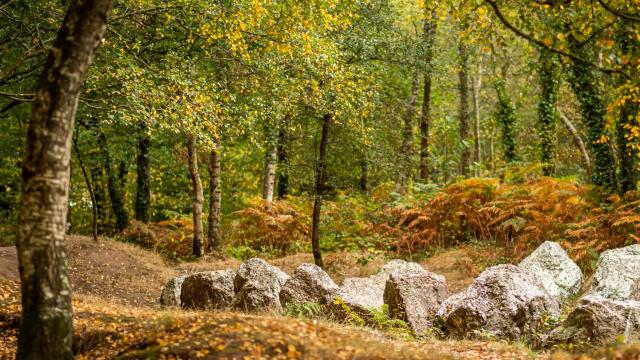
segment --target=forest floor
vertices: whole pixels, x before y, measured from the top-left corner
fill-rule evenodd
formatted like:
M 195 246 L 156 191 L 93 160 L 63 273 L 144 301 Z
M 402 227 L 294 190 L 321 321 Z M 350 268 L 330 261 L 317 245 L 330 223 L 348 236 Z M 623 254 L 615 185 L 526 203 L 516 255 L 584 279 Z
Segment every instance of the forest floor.
M 320 320 L 291 318 L 275 314 L 250 315 L 232 312 L 192 312 L 159 309 L 158 298 L 163 284 L 174 275 L 185 271 L 238 268 L 240 260 L 206 258 L 193 263 L 169 264 L 158 255 L 135 246 L 105 239 L 97 243 L 86 237 L 72 236 L 68 240 L 69 270 L 74 292 L 75 351 L 79 359 L 199 358 L 232 359 L 252 358 L 315 359 L 546 359 L 640 359 L 640 353 L 634 348 L 619 348 L 591 356 L 532 352 L 522 344 L 490 341 L 476 341 L 416 340 L 370 329 Z M 14 358 L 20 310 L 19 279 L 15 247 L 0 247 L 0 358 Z M 470 247 L 462 247 L 440 252 L 421 262 L 427 269 L 446 275 L 453 292 L 470 284 L 485 264 L 474 263 L 480 250 Z M 326 256 L 328 273 L 339 281 L 346 276 L 367 276 L 384 263 L 382 256 L 374 257 L 367 264 L 358 263 L 355 256 L 345 253 L 331 253 Z M 290 274 L 300 263 L 313 261 L 310 255 L 299 254 L 268 260 Z

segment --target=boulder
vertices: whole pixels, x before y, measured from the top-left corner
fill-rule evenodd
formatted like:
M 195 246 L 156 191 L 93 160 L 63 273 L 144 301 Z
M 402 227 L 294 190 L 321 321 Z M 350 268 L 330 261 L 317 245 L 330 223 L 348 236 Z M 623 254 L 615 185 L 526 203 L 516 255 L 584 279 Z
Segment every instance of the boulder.
M 235 272 L 231 270 L 220 270 L 218 271 L 212 271 L 195 273 L 186 277 L 182 285 L 181 300 L 183 309 L 196 309 L 203 310 L 228 308 L 232 303 L 234 295 L 234 283 Z
M 640 302 L 635 300 L 612 300 L 597 294 L 591 294 L 582 298 L 576 307 L 562 324 L 551 332 L 545 341 L 547 345 L 562 343 L 569 344 L 590 346 L 595 345 L 607 345 L 622 340 L 626 342 L 640 341 Z
M 378 273 L 368 277 L 345 278 L 341 287 L 343 296 L 350 299 L 356 304 L 363 307 L 380 307 L 384 304 L 383 295 L 387 280 L 390 274 L 396 271 L 425 271 L 423 267 L 417 263 L 404 261 L 405 260 L 395 259 L 385 264 Z
M 171 307 L 176 306 L 178 307 L 181 306 L 181 290 L 183 282 L 187 275 L 182 275 L 173 278 L 169 280 L 163 288 L 160 299 L 161 306 Z
M 338 287 L 325 271 L 316 265 L 304 263 L 298 266 L 291 277 L 287 280 L 279 294 L 281 305 L 285 306 L 292 303 L 296 304 L 313 303 L 323 304 L 329 298 L 338 290 Z
M 449 298 L 442 303 L 436 315 L 445 333 L 455 337 L 472 336 L 479 333 L 489 334 L 497 338 L 516 339 L 536 331 L 542 322 L 543 317 L 548 316 L 554 318 L 560 316 L 559 303 L 540 286 L 534 279 L 514 265 L 497 265 L 487 269 L 464 291 Z
M 448 294 L 448 288 L 444 277 L 424 270 L 418 271 L 404 270 L 400 270 L 391 274 L 387 280 L 384 292 L 384 303 L 388 305 L 391 316 L 405 321 L 416 335 L 422 334 L 431 327 L 436 313 L 440 305 L 446 298 Z
M 245 311 L 281 311 L 281 306 L 279 295 L 282 287 L 290 277 L 288 275 L 276 267 L 270 265 L 261 259 L 253 258 L 244 263 L 239 269 L 235 277 L 234 286 L 236 294 L 232 305 L 237 309 Z
M 588 293 L 601 295 L 602 297 L 614 300 L 640 300 L 640 243 L 622 248 L 610 250 L 603 252 L 600 258 Z
M 565 251 L 558 243 L 547 241 L 540 245 L 537 249 L 526 258 L 520 262 L 518 266 L 522 271 L 536 280 L 550 295 L 555 297 L 561 302 L 570 297 L 576 294 L 581 290 L 583 283 L 583 276 L 580 269 L 569 257 Z

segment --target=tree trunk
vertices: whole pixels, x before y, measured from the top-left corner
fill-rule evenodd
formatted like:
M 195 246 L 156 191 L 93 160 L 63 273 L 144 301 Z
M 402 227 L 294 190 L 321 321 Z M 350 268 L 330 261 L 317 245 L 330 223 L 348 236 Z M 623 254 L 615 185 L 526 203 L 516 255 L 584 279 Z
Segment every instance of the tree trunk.
M 584 163 L 587 174 L 587 178 L 591 178 L 591 163 L 589 155 L 587 150 L 581 137 L 575 127 L 566 115 L 558 108 L 557 109 L 558 113 L 561 120 L 566 129 L 569 131 L 572 136 L 574 143 L 579 150 L 583 158 Z
M 368 151 L 364 150 L 361 155 L 360 164 L 361 171 L 359 184 L 361 192 L 365 194 L 368 194 L 370 190 L 369 181 L 369 161 L 367 156 L 367 152 Z
M 323 117 L 322 126 L 322 130 L 319 153 L 319 157 L 316 168 L 315 191 L 315 197 L 312 218 L 312 248 L 315 264 L 320 267 L 323 267 L 322 257 L 320 247 L 320 221 L 322 201 L 326 189 L 327 171 L 327 152 L 329 131 L 332 120 L 332 114 L 327 114 Z
M 106 191 L 104 187 L 104 176 L 103 169 L 101 165 L 101 161 L 95 159 L 90 162 L 91 166 L 90 171 L 93 188 L 97 221 L 97 230 L 99 234 L 103 234 L 107 231 L 108 217 L 107 219 L 106 195 Z M 89 155 L 95 158 L 99 157 L 98 153 L 99 151 L 97 146 L 91 150 Z
M 474 160 L 476 163 L 476 171 L 475 175 L 480 177 L 481 163 L 482 165 L 481 142 L 481 131 L 480 133 L 481 125 L 480 102 L 480 91 L 482 84 L 482 69 L 481 64 L 478 64 L 478 72 L 476 76 L 473 80 L 473 98 L 474 124 Z
M 205 249 L 203 227 L 203 204 L 204 200 L 203 189 L 198 166 L 197 141 L 194 134 L 189 134 L 187 137 L 187 142 L 189 169 L 190 177 L 192 181 L 192 189 L 193 193 L 192 204 L 193 228 L 194 228 L 193 243 L 193 255 L 197 257 L 203 257 Z
M 150 149 L 150 136 L 148 132 L 148 124 L 142 120 L 139 125 L 138 133 L 136 167 L 137 170 L 135 204 L 134 205 L 136 219 L 147 224 L 150 220 L 150 204 L 151 200 L 150 187 L 150 157 L 149 153 Z
M 286 123 L 279 129 L 278 140 L 278 145 L 277 158 L 278 162 L 277 166 L 278 172 L 277 170 L 278 178 L 277 184 L 278 192 L 278 199 L 283 199 L 288 195 L 289 191 L 289 178 L 288 137 L 286 128 L 287 124 Z
M 275 185 L 276 176 L 277 154 L 278 147 L 276 141 L 269 141 L 266 152 L 265 161 L 265 165 L 263 181 L 263 198 L 269 205 L 273 200 Z
M 570 66 L 570 84 L 580 104 L 582 118 L 587 127 L 587 145 L 593 159 L 592 174 L 591 178 L 593 183 L 609 190 L 616 190 L 615 165 L 613 153 L 605 132 L 605 107 L 601 96 L 602 92 L 598 85 L 598 81 L 592 68 L 588 65 L 581 62 L 573 61 Z M 574 36 L 569 36 L 570 49 L 580 58 L 587 59 L 592 53 L 586 49 Z
M 208 251 L 214 251 L 219 250 L 222 244 L 222 239 L 220 229 L 222 199 L 221 198 L 222 191 L 221 190 L 221 136 L 219 133 L 215 140 L 216 147 L 211 150 L 209 162 L 209 172 L 210 176 L 209 180 L 210 200 L 210 204 L 208 222 Z
M 468 59 L 468 51 L 463 39 L 458 39 L 458 59 L 459 63 L 458 70 L 459 109 L 459 133 L 462 146 L 462 151 L 460 157 L 460 167 L 461 175 L 465 178 L 469 176 L 470 154 L 470 150 L 468 145 L 469 131 L 469 95 L 468 74 L 469 70 Z
M 406 193 L 409 180 L 411 176 L 411 167 L 412 163 L 411 158 L 412 154 L 413 122 L 419 87 L 419 79 L 417 71 L 413 77 L 411 91 L 403 119 L 402 144 L 399 153 L 399 171 L 395 186 L 395 192 L 402 194 Z
M 504 159 L 508 164 L 517 160 L 516 147 L 516 138 L 515 129 L 517 118 L 516 120 L 515 108 L 513 103 L 506 90 L 506 71 L 502 76 L 496 80 L 495 86 L 498 98 L 497 107 L 497 118 L 501 128 L 501 137 Z
M 107 179 L 107 186 L 109 197 L 111 201 L 112 210 L 116 221 L 116 229 L 118 233 L 121 232 L 129 226 L 129 218 L 124 206 L 124 195 L 121 191 L 122 189 L 119 184 L 116 172 L 112 168 L 112 161 L 107 141 L 104 132 L 100 129 L 97 123 L 94 125 L 97 133 L 98 144 L 101 151 L 101 157 L 106 175 Z M 95 117 L 93 121 L 97 121 Z
M 430 112 L 432 63 L 433 63 L 434 47 L 436 32 L 436 23 L 433 19 L 435 16 L 435 10 L 431 10 L 431 18 L 425 18 L 423 26 L 423 42 L 425 49 L 425 64 L 424 73 L 423 96 L 422 111 L 420 125 L 420 178 L 423 182 L 427 182 L 430 176 L 429 149 L 430 138 L 429 137 L 429 129 L 431 120 L 431 116 Z M 425 11 L 429 11 L 427 8 Z
M 27 140 L 26 155 L 23 165 L 23 187 L 18 222 L 17 246 L 21 281 L 22 314 L 19 334 L 17 359 L 73 359 L 72 344 L 73 332 L 71 290 L 67 272 L 65 233 L 69 190 L 71 146 L 78 97 L 95 50 L 100 43 L 105 30 L 107 17 L 111 4 L 110 0 L 72 1 L 47 59 L 34 96 Z
M 97 207 L 95 195 L 84 164 L 77 144 L 77 141 L 74 137 L 73 142 L 73 147 L 75 151 L 77 160 L 82 172 L 85 183 L 89 192 L 92 206 L 92 236 L 94 241 L 98 242 L 98 223 L 97 225 L 98 218 Z
M 538 108 L 538 130 L 540 141 L 540 157 L 543 167 L 543 172 L 545 176 L 552 176 L 555 172 L 555 155 L 556 151 L 555 146 L 556 111 L 559 86 L 559 70 L 561 65 L 556 55 L 551 53 L 545 49 L 540 49 L 540 58 L 539 65 L 541 93 Z

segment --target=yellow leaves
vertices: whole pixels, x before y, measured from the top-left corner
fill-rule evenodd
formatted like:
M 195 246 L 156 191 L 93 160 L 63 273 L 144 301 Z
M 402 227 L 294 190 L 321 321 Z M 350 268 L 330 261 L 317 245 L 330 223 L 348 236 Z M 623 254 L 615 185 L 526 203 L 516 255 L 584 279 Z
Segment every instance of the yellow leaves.
M 594 141 L 594 144 L 605 144 L 609 142 L 610 140 L 609 136 L 602 134 L 598 140 Z

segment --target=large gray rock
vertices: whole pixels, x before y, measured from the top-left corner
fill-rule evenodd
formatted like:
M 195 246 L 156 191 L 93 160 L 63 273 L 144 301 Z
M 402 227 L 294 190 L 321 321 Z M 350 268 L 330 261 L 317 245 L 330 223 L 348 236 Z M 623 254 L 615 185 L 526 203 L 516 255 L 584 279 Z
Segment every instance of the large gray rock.
M 270 265 L 261 259 L 253 258 L 244 263 L 239 269 L 235 277 L 234 284 L 236 294 L 233 303 L 234 307 L 240 310 L 247 311 L 281 311 L 281 306 L 279 295 L 282 287 L 290 277 L 288 275 L 276 267 Z
M 445 300 L 448 295 L 448 289 L 445 277 L 424 270 L 416 271 L 399 270 L 391 274 L 387 280 L 384 292 L 384 303 L 387 304 L 392 317 L 401 319 L 408 323 L 413 332 L 417 335 L 423 334 L 431 327 L 436 313 L 441 303 Z
M 603 297 L 614 300 L 640 300 L 640 245 L 637 244 L 626 247 L 605 251 L 601 256 L 588 293 L 601 295 Z
M 640 302 L 633 300 L 611 300 L 596 294 L 584 296 L 579 302 L 578 305 L 568 316 L 562 325 L 552 331 L 545 342 L 548 345 L 563 343 L 581 346 L 603 345 L 612 343 L 622 339 L 626 342 L 634 342 L 640 340 Z
M 516 339 L 523 335 L 535 332 L 544 316 L 559 317 L 559 302 L 550 295 L 532 278 L 514 265 L 497 265 L 487 269 L 464 291 L 449 298 L 443 302 L 438 310 L 437 315 L 445 332 L 451 336 L 458 337 L 472 336 L 479 333 L 487 333 L 499 338 Z
M 217 271 L 200 272 L 190 275 L 185 278 L 182 285 L 181 298 L 182 307 L 185 309 L 198 309 L 203 310 L 228 308 L 232 303 L 234 296 L 234 283 L 235 272 L 231 270 L 221 270 Z
M 187 275 L 182 275 L 173 278 L 169 280 L 163 288 L 160 299 L 161 306 L 171 307 L 176 306 L 181 306 L 181 290 L 183 282 Z
M 397 271 L 424 271 L 423 267 L 417 263 L 404 261 L 405 260 L 395 259 L 385 264 L 378 273 L 368 277 L 345 278 L 341 287 L 343 297 L 350 299 L 353 303 L 363 307 L 380 307 L 384 304 L 383 295 L 387 280 L 390 274 Z
M 322 304 L 338 290 L 338 287 L 325 271 L 316 265 L 304 263 L 298 266 L 291 277 L 287 280 L 280 292 L 280 299 L 282 306 L 286 306 L 292 303 L 296 304 L 313 303 Z
M 558 243 L 547 241 L 540 245 L 537 249 L 521 262 L 518 267 L 533 278 L 552 296 L 556 297 L 559 301 L 563 301 L 579 292 L 583 284 L 583 275 L 580 269 L 569 257 L 565 251 Z

